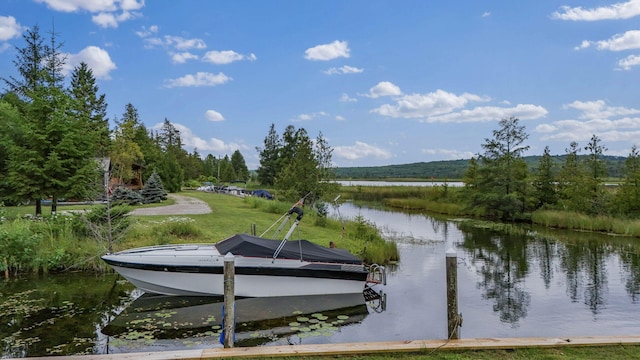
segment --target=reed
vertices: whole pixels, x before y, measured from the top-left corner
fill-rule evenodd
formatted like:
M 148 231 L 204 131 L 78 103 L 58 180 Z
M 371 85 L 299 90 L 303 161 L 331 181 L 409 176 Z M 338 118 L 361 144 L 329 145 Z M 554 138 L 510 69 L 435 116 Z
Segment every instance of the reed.
M 604 215 L 592 216 L 575 212 L 552 210 L 539 210 L 531 214 L 532 223 L 554 228 L 611 233 L 628 236 L 640 237 L 640 220 L 636 219 L 622 219 Z

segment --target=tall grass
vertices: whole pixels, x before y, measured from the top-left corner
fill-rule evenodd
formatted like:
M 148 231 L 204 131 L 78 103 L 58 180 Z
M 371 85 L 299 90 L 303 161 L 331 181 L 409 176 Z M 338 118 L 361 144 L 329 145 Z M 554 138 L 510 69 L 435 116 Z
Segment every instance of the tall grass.
M 77 225 L 73 215 L 66 216 L 58 215 L 40 218 L 26 219 L 18 219 L 11 221 L 5 221 L 0 224 L 0 269 L 9 273 L 28 272 L 40 272 L 59 271 L 71 269 L 95 269 L 100 267 L 96 254 L 100 253 L 102 249 L 101 245 L 90 239 L 77 236 Z
M 575 212 L 551 210 L 539 210 L 531 214 L 532 223 L 550 227 L 564 229 L 573 229 L 578 230 L 611 233 L 629 236 L 640 237 L 640 220 L 636 219 L 621 219 L 608 216 L 591 216 Z
M 104 213 L 103 209 L 85 207 L 85 213 L 46 215 L 40 218 L 18 216 L 10 220 L 2 215 L 14 210 L 10 208 L 0 213 L 3 217 L 0 221 L 0 270 L 8 273 L 27 272 L 46 272 L 63 271 L 71 269 L 105 271 L 107 267 L 99 257 L 107 252 L 108 244 L 88 228 L 88 219 L 95 218 Z M 113 244 L 115 251 L 133 247 L 174 243 L 201 242 L 216 242 L 238 233 L 247 233 L 256 228 L 258 236 L 275 223 L 286 220 L 285 215 L 291 207 L 290 203 L 254 198 L 242 199 L 226 195 L 197 192 L 189 192 L 184 195 L 197 197 L 208 203 L 213 212 L 209 214 L 185 216 L 131 216 L 129 230 Z M 291 238 L 304 238 L 328 247 L 331 242 L 362 257 L 366 262 L 382 264 L 399 259 L 395 243 L 386 242 L 379 234 L 373 225 L 365 221 L 347 222 L 345 226 L 338 220 L 327 218 L 313 209 L 305 209 L 305 217 Z M 34 209 L 20 208 L 18 213 L 28 213 Z

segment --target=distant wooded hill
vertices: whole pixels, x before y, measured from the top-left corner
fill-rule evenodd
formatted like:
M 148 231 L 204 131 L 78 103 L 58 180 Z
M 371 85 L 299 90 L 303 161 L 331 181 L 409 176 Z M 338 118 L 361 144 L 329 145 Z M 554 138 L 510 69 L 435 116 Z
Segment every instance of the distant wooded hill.
M 346 179 L 350 178 L 361 179 L 387 179 L 391 178 L 432 179 L 462 179 L 464 173 L 468 167 L 469 159 L 444 161 L 424 162 L 396 165 L 391 165 L 375 167 L 346 167 L 336 168 L 336 174 L 339 179 Z M 622 177 L 622 170 L 626 157 L 608 156 L 603 156 L 602 159 L 607 163 L 608 177 L 615 178 Z M 523 158 L 533 172 L 538 165 L 541 156 L 528 156 Z M 564 161 L 566 155 L 552 156 L 558 169 Z M 580 155 L 579 158 L 584 159 L 588 155 Z

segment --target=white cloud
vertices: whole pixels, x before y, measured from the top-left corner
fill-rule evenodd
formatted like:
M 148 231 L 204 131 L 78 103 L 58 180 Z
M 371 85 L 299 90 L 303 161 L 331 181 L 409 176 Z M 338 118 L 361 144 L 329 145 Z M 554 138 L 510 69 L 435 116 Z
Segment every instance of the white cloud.
M 346 74 L 361 73 L 365 70 L 363 69 L 362 69 L 345 65 L 339 68 L 333 67 L 325 71 L 325 73 L 330 75 L 337 74 Z
M 236 61 L 247 60 L 254 61 L 258 58 L 253 54 L 243 55 L 231 50 L 225 50 L 223 51 L 209 51 L 203 56 L 202 61 L 203 61 L 215 64 L 228 64 Z
M 175 53 L 171 54 L 171 58 L 174 63 L 184 63 L 189 60 L 194 60 L 198 59 L 198 56 L 189 52 L 182 52 L 180 53 Z
M 608 6 L 604 6 L 591 9 L 584 9 L 581 7 L 576 7 L 562 6 L 560 11 L 552 13 L 552 18 L 561 20 L 582 21 L 614 20 L 617 19 L 628 19 L 640 15 L 640 0 L 630 0 L 626 2 L 616 3 Z
M 338 115 L 336 117 L 335 115 L 335 120 L 340 121 L 344 121 L 347 119 L 342 116 Z
M 301 114 L 296 117 L 297 118 L 290 120 L 293 122 L 297 122 L 308 121 L 321 117 L 329 116 L 326 112 L 314 112 L 316 113 L 306 114 Z
M 617 34 L 613 36 L 609 39 L 595 42 L 590 42 L 590 44 L 595 44 L 598 50 L 620 51 L 627 50 L 636 49 L 640 48 L 640 30 L 631 30 L 621 34 Z M 584 40 L 581 46 L 584 46 L 585 42 Z
M 616 69 L 623 70 L 629 70 L 633 67 L 640 65 L 640 56 L 638 55 L 630 55 L 625 58 L 621 60 L 618 61 L 618 68 Z
M 439 155 L 438 158 L 442 158 L 443 155 L 447 159 L 451 160 L 464 159 L 469 159 L 475 155 L 473 152 L 445 149 L 422 149 L 421 152 L 427 155 Z
M 434 116 L 446 114 L 465 106 L 471 101 L 477 102 L 490 100 L 489 98 L 467 93 L 458 95 L 439 89 L 434 92 L 426 94 L 414 94 L 401 96 L 395 100 L 396 104 L 385 104 L 370 111 L 381 115 L 396 118 L 426 118 Z
M 174 49 L 179 52 L 183 52 L 189 50 L 201 50 L 206 48 L 207 46 L 204 40 L 197 38 L 186 38 L 178 36 L 166 35 L 163 37 L 151 36 L 157 34 L 158 30 L 158 26 L 152 26 L 148 29 L 143 27 L 142 30 L 137 31 L 136 34 L 143 39 L 147 48 L 161 47 L 165 48 Z
M 89 68 L 91 69 L 93 74 L 96 79 L 110 79 L 110 71 L 117 69 L 116 65 L 111 59 L 109 53 L 105 50 L 95 46 L 88 46 L 76 54 L 65 54 L 66 58 L 66 61 L 63 68 L 63 73 L 66 75 L 72 72 L 73 68 L 77 67 L 82 62 L 86 63 Z
M 53 10 L 65 12 L 74 12 L 85 11 L 93 13 L 98 12 L 112 12 L 120 10 L 129 11 L 141 9 L 144 5 L 144 0 L 62 0 L 37 0 L 35 2 L 44 3 Z
M 638 109 L 621 107 L 616 107 L 608 106 L 604 100 L 598 100 L 594 101 L 575 101 L 569 104 L 562 105 L 564 109 L 575 109 L 581 112 L 578 118 L 585 119 L 599 119 L 620 116 L 627 116 L 636 114 L 640 114 L 640 110 Z
M 151 25 L 147 30 L 147 28 L 143 26 L 141 30 L 135 32 L 139 37 L 144 38 L 148 37 L 154 34 L 157 34 L 159 27 L 156 25 Z
M 369 94 L 361 95 L 372 98 L 377 98 L 383 96 L 395 96 L 402 95 L 402 92 L 399 87 L 392 83 L 387 81 L 382 81 L 384 82 L 380 82 L 369 90 Z
M 480 16 L 484 17 L 487 17 L 491 16 L 491 13 L 489 12 L 485 12 Z
M 436 116 L 430 116 L 422 121 L 431 123 L 435 122 L 454 123 L 485 122 L 488 121 L 493 121 L 512 116 L 519 118 L 521 120 L 526 120 L 537 119 L 546 116 L 548 112 L 544 107 L 530 104 L 519 104 L 514 107 L 497 107 L 493 106 L 477 107 L 472 109 L 459 111 Z
M 19 37 L 27 28 L 19 24 L 14 17 L 10 16 L 0 16 L 0 42 L 8 41 L 8 40 Z
M 175 128 L 180 132 L 180 136 L 186 149 L 197 149 L 200 153 L 204 152 L 222 154 L 230 154 L 237 150 L 247 150 L 248 146 L 237 143 L 226 143 L 222 140 L 213 137 L 207 140 L 200 137 L 194 134 L 191 129 L 181 124 L 176 123 L 172 123 Z M 162 123 L 158 123 L 154 127 L 156 130 L 161 128 Z
M 166 81 L 165 87 L 169 88 L 176 87 L 189 87 L 212 86 L 220 85 L 232 80 L 231 78 L 222 73 L 215 74 L 206 72 L 198 72 L 194 75 L 189 74 L 176 79 L 171 79 Z
M 564 109 L 575 109 L 580 111 L 578 118 L 583 120 L 572 119 L 557 121 L 551 123 L 541 124 L 536 127 L 535 131 L 542 134 L 541 140 L 569 141 L 588 141 L 593 134 L 597 134 L 602 140 L 611 142 L 622 141 L 636 141 L 640 133 L 640 117 L 633 117 L 632 115 L 640 114 L 640 110 L 631 108 L 617 107 L 608 106 L 605 102 L 601 100 L 587 102 L 575 101 L 570 104 L 564 105 Z
M 311 60 L 315 60 L 324 61 L 335 59 L 341 57 L 350 58 L 350 50 L 346 41 L 339 41 L 337 40 L 329 44 L 318 45 L 314 47 L 310 48 L 305 51 L 305 59 Z
M 137 11 L 144 7 L 144 0 L 52 0 L 37 0 L 35 2 L 44 3 L 50 8 L 56 11 L 67 12 L 87 12 L 98 15 L 92 15 L 92 21 L 96 24 L 102 27 L 112 27 L 116 28 L 120 22 L 126 21 L 142 15 Z
M 341 102 L 355 102 L 359 101 L 355 98 L 353 98 L 349 97 L 349 95 L 345 93 L 343 93 L 340 99 Z
M 206 116 L 207 120 L 214 122 L 217 122 L 225 120 L 222 114 L 214 110 L 207 110 L 205 113 L 205 118 Z
M 587 40 L 583 40 L 581 44 L 578 46 L 574 47 L 575 50 L 579 50 L 587 48 L 591 46 L 592 42 L 591 42 Z
M 178 36 L 172 36 L 168 35 L 163 38 L 165 39 L 164 44 L 168 46 L 172 47 L 178 50 L 202 49 L 206 48 L 206 44 L 203 40 L 198 38 L 188 39 Z
M 356 160 L 361 159 L 367 157 L 372 157 L 382 159 L 387 159 L 391 157 L 391 153 L 388 151 L 378 147 L 376 147 L 360 141 L 356 141 L 354 145 L 348 146 L 335 146 L 333 149 L 333 156 L 349 160 Z

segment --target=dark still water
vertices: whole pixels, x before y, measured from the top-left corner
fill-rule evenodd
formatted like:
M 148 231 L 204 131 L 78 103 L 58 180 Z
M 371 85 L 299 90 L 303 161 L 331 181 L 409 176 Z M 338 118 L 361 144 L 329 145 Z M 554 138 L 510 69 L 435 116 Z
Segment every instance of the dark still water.
M 459 309 L 464 319 L 460 334 L 461 338 L 605 335 L 640 335 L 640 247 L 637 240 L 584 233 L 531 229 L 532 236 L 506 236 L 471 227 L 462 222 L 356 207 L 348 203 L 340 207 L 338 215 L 351 218 L 360 215 L 377 225 L 390 240 L 397 242 L 401 256 L 400 264 L 388 270 L 388 286 L 380 287 L 386 295 L 385 307 L 378 301 L 365 302 L 362 297 L 341 296 L 265 299 L 239 299 L 236 304 L 236 345 L 242 346 L 431 339 L 446 338 L 445 252 L 452 247 L 458 254 Z M 72 273 L 38 278 L 23 277 L 0 282 L 0 357 L 22 357 L 47 355 L 96 354 L 220 347 L 221 298 L 148 296 L 143 294 L 115 275 L 96 275 Z

